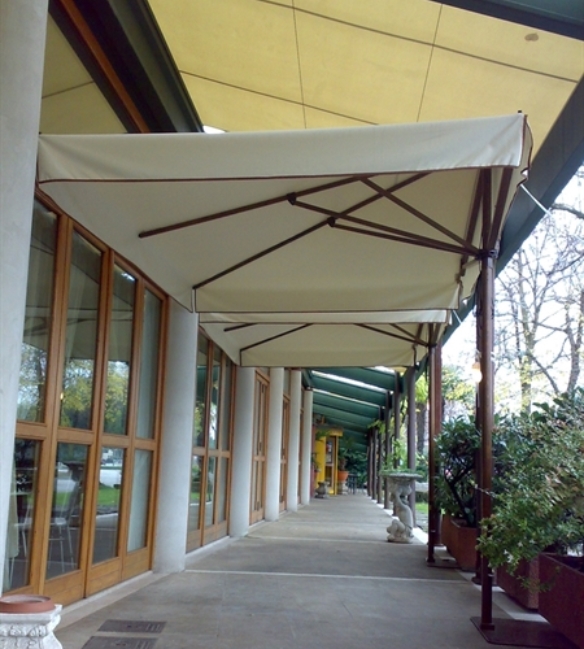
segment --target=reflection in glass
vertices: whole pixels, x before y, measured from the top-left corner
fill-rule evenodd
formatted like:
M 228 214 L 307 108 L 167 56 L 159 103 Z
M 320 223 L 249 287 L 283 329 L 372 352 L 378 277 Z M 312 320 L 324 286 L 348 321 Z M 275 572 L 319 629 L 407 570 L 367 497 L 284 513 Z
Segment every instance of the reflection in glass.
M 205 398 L 207 386 L 207 361 L 209 344 L 207 339 L 203 336 L 199 334 L 198 339 L 197 368 L 196 385 L 196 399 L 194 424 L 193 445 L 201 447 L 205 445 L 205 433 L 204 429 L 205 421 Z
M 2 590 L 6 591 L 21 587 L 30 583 L 30 564 L 32 537 L 32 530 L 35 507 L 35 499 L 40 453 L 40 442 L 31 440 L 15 439 L 14 460 L 8 514 L 8 522 L 5 551 L 6 549 L 2 586 Z
M 82 511 L 83 500 L 82 492 L 85 479 L 88 447 L 84 445 L 65 443 L 59 443 L 57 447 L 57 456 L 54 471 L 54 486 L 52 504 L 46 575 L 47 579 L 78 569 L 80 552 Z
M 60 426 L 87 429 L 91 428 L 94 375 L 97 335 L 97 324 L 102 256 L 99 250 L 74 231 L 72 244 L 67 319 L 67 325 L 61 403 Z
M 105 411 L 104 430 L 109 433 L 126 435 L 132 341 L 136 279 L 129 274 L 115 265 L 113 283 L 113 301 L 110 319 L 108 360 L 107 371 L 107 389 L 105 403 Z
M 216 449 L 218 445 L 218 419 L 220 398 L 219 398 L 221 387 L 221 350 L 215 345 L 213 356 L 212 378 L 209 421 L 209 448 Z
M 124 449 L 103 447 L 102 452 L 101 464 L 99 472 L 99 488 L 97 498 L 97 508 L 95 525 L 93 559 L 94 564 L 118 556 L 118 548 L 119 514 L 124 464 Z
M 130 552 L 145 547 L 147 543 L 147 534 L 149 491 L 152 461 L 152 453 L 144 450 L 135 450 L 134 461 L 132 487 L 129 526 L 127 551 Z
M 224 374 L 223 389 L 220 401 L 220 417 L 219 421 L 220 431 L 220 448 L 223 450 L 230 450 L 231 409 L 232 407 L 232 388 L 233 364 L 228 358 L 224 367 Z
M 229 460 L 228 458 L 223 457 L 219 459 L 219 474 L 217 482 L 217 516 L 216 523 L 223 523 L 226 519 L 227 487 L 228 478 Z
M 157 387 L 162 301 L 149 291 L 145 289 L 144 300 L 144 312 L 139 381 L 138 407 L 136 437 L 141 438 L 153 439 L 154 435 L 156 397 Z
M 213 515 L 215 496 L 215 483 L 216 479 L 217 457 L 208 457 L 208 468 L 206 484 L 205 511 L 205 528 L 213 524 Z
M 33 215 L 24 328 L 22 348 L 18 402 L 17 419 L 38 422 L 44 421 L 48 355 L 51 330 L 56 238 L 56 217 L 37 203 Z
M 194 455 L 192 461 L 192 469 L 190 499 L 188 521 L 188 532 L 200 529 L 200 522 L 199 518 L 201 495 L 202 480 L 204 465 L 204 457 L 200 456 Z

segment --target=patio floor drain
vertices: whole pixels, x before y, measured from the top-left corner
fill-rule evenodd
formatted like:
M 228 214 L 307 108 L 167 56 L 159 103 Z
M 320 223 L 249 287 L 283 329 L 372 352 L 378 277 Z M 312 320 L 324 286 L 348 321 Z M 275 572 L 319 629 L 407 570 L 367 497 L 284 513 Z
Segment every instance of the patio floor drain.
M 157 639 L 149 639 L 125 637 L 102 637 L 93 636 L 89 640 L 83 647 L 82 649 L 153 649 Z
M 166 622 L 155 621 L 132 620 L 123 620 L 111 619 L 105 621 L 97 631 L 104 632 L 133 633 L 149 633 L 158 634 L 162 632 L 166 623 Z

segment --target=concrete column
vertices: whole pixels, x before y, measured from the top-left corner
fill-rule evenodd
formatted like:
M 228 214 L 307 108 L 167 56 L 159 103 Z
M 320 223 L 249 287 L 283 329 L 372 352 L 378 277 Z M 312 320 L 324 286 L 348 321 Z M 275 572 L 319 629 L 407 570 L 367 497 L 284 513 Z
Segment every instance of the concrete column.
M 2 340 L 0 347 L 0 576 L 4 565 L 5 546 L 14 444 L 16 414 L 26 294 L 39 125 L 47 15 L 47 0 L 0 0 L 0 329 Z M 0 593 L 3 587 L 0 579 Z
M 155 551 L 153 568 L 155 572 L 172 573 L 184 570 L 185 561 L 191 475 L 193 421 L 195 409 L 198 316 L 171 300 L 166 361 L 165 396 L 158 492 L 158 503 Z
M 234 430 L 232 452 L 232 468 L 230 501 L 229 532 L 231 537 L 242 537 L 247 535 L 249 529 L 250 513 L 250 502 L 253 432 L 254 408 L 255 368 L 243 367 L 238 367 L 236 377 L 236 388 L 234 422 Z
M 265 521 L 276 521 L 279 517 L 279 500 L 281 465 L 281 453 L 283 412 L 284 368 L 270 368 L 269 423 L 267 445 L 266 487 L 265 506 Z
M 298 468 L 299 458 L 300 436 L 301 402 L 301 370 L 292 370 L 290 380 L 290 427 L 288 451 L 287 510 L 293 512 L 298 511 Z
M 312 451 L 312 430 L 313 408 L 313 393 L 310 389 L 304 391 L 303 404 L 303 408 L 304 412 L 303 417 L 302 444 L 302 464 L 301 487 L 301 504 L 305 505 L 309 504 L 311 499 L 313 486 L 312 481 L 311 455 Z

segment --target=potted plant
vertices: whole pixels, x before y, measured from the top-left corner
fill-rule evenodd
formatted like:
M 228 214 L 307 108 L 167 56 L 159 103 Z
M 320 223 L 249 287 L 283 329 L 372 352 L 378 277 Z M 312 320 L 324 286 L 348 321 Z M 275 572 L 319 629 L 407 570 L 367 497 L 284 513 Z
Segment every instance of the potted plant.
M 477 515 L 475 487 L 476 483 L 476 468 L 477 456 L 480 446 L 480 434 L 476 428 L 474 418 L 458 417 L 445 422 L 436 440 L 437 472 L 435 481 L 436 505 L 442 511 L 441 539 L 451 555 L 455 558 L 462 570 L 473 571 L 476 565 Z
M 510 572 L 515 572 L 521 561 L 529 561 L 539 556 L 540 584 L 526 584 L 539 589 L 539 612 L 578 646 L 584 649 L 584 625 L 580 611 L 574 603 L 584 601 L 584 559 L 582 555 L 584 536 L 584 390 L 578 388 L 573 394 L 559 396 L 552 404 L 539 404 L 535 412 L 514 420 L 512 424 L 518 434 L 516 443 L 509 448 L 505 455 L 507 462 L 501 480 L 505 484 L 493 497 L 493 516 L 481 522 L 482 531 L 479 541 L 479 548 L 493 567 L 505 565 Z M 546 551 L 554 554 L 540 554 Z

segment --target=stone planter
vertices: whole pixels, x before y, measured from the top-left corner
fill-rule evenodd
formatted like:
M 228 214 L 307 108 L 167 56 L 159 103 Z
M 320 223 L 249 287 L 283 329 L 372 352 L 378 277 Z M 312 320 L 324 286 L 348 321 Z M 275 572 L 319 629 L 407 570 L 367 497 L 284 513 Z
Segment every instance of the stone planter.
M 539 558 L 539 573 L 543 589 L 539 595 L 539 613 L 545 618 L 559 631 L 575 644 L 580 649 L 584 649 L 584 617 L 582 613 L 582 604 L 584 600 L 584 572 L 578 571 L 577 566 L 581 565 L 581 559 L 574 557 L 563 556 L 548 554 L 541 554 Z
M 539 605 L 539 561 L 537 558 L 529 562 L 521 561 L 515 573 L 511 574 L 503 567 L 497 568 L 496 575 L 498 585 L 512 598 L 524 607 L 531 610 L 537 610 Z M 528 587 L 524 580 L 528 580 Z
M 0 648 L 5 649 L 62 649 L 62 645 L 52 633 L 60 621 L 61 605 L 55 605 L 49 598 L 38 595 L 16 595 L 0 598 Z
M 347 470 L 337 470 L 337 487 L 336 491 L 337 495 L 344 495 L 348 493 L 347 482 L 349 471 Z
M 477 553 L 476 549 L 478 533 L 478 529 L 468 527 L 464 525 L 457 519 L 452 518 L 450 515 L 444 514 L 442 518 L 441 527 L 441 540 L 449 552 L 457 562 L 461 570 L 470 572 L 474 571 L 476 567 Z

